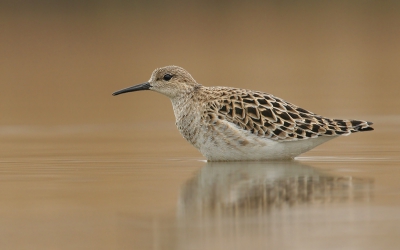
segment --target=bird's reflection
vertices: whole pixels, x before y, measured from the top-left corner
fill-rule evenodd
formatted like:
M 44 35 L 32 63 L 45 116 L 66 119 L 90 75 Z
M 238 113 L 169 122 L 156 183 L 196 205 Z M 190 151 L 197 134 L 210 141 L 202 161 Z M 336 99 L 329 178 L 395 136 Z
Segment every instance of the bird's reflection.
M 286 162 L 240 162 L 208 163 L 198 172 L 196 176 L 187 182 L 182 188 L 179 200 L 178 215 L 182 216 L 191 215 L 236 215 L 253 213 L 266 212 L 274 208 L 279 209 L 285 207 L 291 207 L 302 204 L 329 203 L 370 199 L 373 184 L 371 179 L 354 178 L 350 176 L 339 176 L 326 174 L 297 161 L 290 161 Z

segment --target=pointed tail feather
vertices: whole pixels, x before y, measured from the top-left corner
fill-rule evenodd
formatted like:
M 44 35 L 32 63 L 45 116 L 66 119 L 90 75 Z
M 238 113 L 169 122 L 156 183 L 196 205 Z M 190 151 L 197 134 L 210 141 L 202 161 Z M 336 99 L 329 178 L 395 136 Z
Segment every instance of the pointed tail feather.
M 352 132 L 367 131 L 371 131 L 375 129 L 370 126 L 374 124 L 373 123 L 368 121 L 360 121 L 352 120 L 351 122 L 353 125 L 353 122 L 361 122 L 361 123 L 352 127 Z
M 366 131 L 371 131 L 375 129 L 370 126 L 374 123 L 368 121 L 358 120 L 348 120 L 347 125 L 348 123 L 348 128 L 351 133 Z
M 370 126 L 374 123 L 370 122 L 361 120 L 356 120 L 336 119 L 332 119 L 330 124 L 335 127 L 334 132 L 333 134 L 340 135 L 348 135 L 356 132 L 371 131 L 375 129 Z

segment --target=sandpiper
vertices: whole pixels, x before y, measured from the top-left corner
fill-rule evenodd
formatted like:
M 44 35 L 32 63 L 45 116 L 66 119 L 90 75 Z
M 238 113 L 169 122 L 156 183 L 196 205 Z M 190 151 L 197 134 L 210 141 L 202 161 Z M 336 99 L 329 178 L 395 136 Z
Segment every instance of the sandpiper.
M 143 90 L 151 90 L 167 96 L 171 100 L 176 120 L 176 125 L 183 137 L 199 150 L 209 161 L 279 160 L 284 159 L 291 159 L 329 140 L 342 135 L 348 135 L 355 132 L 373 130 L 371 122 L 359 120 L 332 119 L 321 116 L 306 110 L 275 96 L 263 92 L 244 89 L 225 87 L 207 87 L 197 83 L 191 75 L 183 68 L 176 66 L 167 66 L 154 70 L 148 82 L 130 87 L 117 91 L 113 95 Z

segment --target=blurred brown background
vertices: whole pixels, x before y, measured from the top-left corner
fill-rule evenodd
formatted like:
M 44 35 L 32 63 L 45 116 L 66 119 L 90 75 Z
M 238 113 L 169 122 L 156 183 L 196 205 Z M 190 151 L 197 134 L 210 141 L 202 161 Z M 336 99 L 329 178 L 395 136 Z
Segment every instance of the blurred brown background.
M 128 86 L 147 81 L 155 68 L 173 64 L 181 66 L 188 70 L 198 82 L 206 86 L 221 85 L 261 90 L 273 94 L 319 114 L 336 117 L 365 119 L 371 116 L 398 114 L 400 86 L 399 82 L 400 72 L 400 5 L 398 1 L 158 1 L 1 1 L 0 6 L 0 85 L 0 126 L 27 125 L 43 125 L 108 124 L 150 121 L 173 121 L 173 112 L 168 99 L 155 93 L 144 92 L 112 97 L 112 92 Z

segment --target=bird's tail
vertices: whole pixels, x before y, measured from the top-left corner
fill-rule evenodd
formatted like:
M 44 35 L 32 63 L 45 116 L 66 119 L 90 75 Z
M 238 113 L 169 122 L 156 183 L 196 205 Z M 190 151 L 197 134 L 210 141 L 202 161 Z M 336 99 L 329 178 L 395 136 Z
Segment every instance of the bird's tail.
M 336 134 L 348 135 L 348 134 L 357 132 L 370 131 L 374 130 L 375 129 L 370 126 L 374 123 L 368 121 L 358 120 L 349 120 L 337 119 L 333 119 L 332 124 L 333 125 L 335 126 L 336 130 Z

